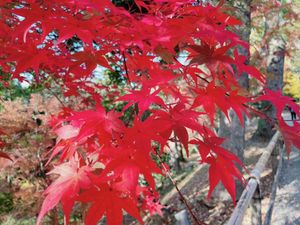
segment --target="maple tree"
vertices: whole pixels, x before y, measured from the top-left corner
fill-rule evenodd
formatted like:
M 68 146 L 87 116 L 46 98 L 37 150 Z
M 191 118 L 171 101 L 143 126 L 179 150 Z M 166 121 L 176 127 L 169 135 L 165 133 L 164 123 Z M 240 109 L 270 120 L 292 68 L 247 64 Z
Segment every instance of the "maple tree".
M 92 0 L 16 1 L 0 1 L 0 44 L 2 51 L 0 55 L 0 65 L 2 70 L 18 81 L 41 84 L 50 89 L 53 84 L 60 86 L 64 96 L 81 98 L 87 109 L 80 112 L 66 106 L 59 115 L 53 117 L 50 124 L 57 137 L 57 142 L 48 158 L 48 163 L 59 157 L 58 165 L 49 173 L 60 175 L 45 191 L 45 198 L 36 224 L 41 223 L 43 217 L 52 209 L 61 203 L 65 216 L 65 223 L 68 224 L 71 211 L 76 202 L 85 203 L 89 205 L 85 219 L 85 224 L 95 224 L 105 215 L 109 225 L 122 224 L 123 209 L 143 224 L 140 211 L 160 212 L 161 207 L 157 202 L 158 195 L 152 173 L 167 174 L 167 168 L 162 162 L 158 164 L 152 159 L 165 152 L 172 151 L 168 142 L 174 142 L 176 136 L 189 156 L 189 145 L 197 146 L 201 163 L 209 164 L 209 197 L 218 183 L 222 182 L 235 202 L 235 178 L 243 182 L 242 174 L 237 167 L 242 164 L 237 157 L 222 147 L 223 138 L 217 136 L 213 129 L 215 112 L 219 108 L 228 118 L 228 110 L 233 109 L 243 124 L 243 113 L 249 116 L 253 113 L 262 115 L 252 108 L 251 103 L 263 100 L 270 101 L 277 109 L 277 118 L 267 118 L 271 123 L 276 124 L 281 131 L 289 149 L 292 144 L 299 147 L 300 124 L 294 122 L 293 128 L 286 124 L 281 114 L 287 104 L 300 116 L 299 106 L 279 92 L 266 90 L 264 76 L 252 66 L 245 64 L 246 58 L 238 53 L 237 47 L 240 46 L 248 50 L 249 46 L 230 30 L 243 25 L 235 18 L 227 14 L 223 7 L 222 0 L 217 6 L 199 3 L 193 0 L 142 0 L 128 1 L 125 5 L 109 0 L 96 1 Z M 94 81 L 99 67 L 119 74 L 122 90 L 113 84 L 104 85 Z M 259 96 L 253 96 L 241 87 L 238 80 L 242 73 L 248 73 L 265 91 Z M 109 110 L 102 105 L 108 98 L 111 104 Z M 2 79 L 3 86 L 7 83 L 7 79 Z M 2 151 L 0 157 L 8 157 Z
M 55 135 L 49 133 L 50 129 L 47 123 L 47 115 L 56 114 L 60 111 L 60 104 L 54 96 L 49 95 L 44 91 L 43 93 L 33 94 L 27 100 L 27 93 L 23 93 L 23 98 L 19 98 L 13 101 L 3 99 L 10 97 L 9 93 L 1 96 L 0 130 L 5 132 L 0 133 L 2 143 L 0 153 L 0 187 L 1 191 L 0 198 L 0 221 L 5 224 L 8 216 L 14 219 L 27 217 L 34 221 L 34 218 L 39 210 L 42 199 L 42 193 L 49 185 L 54 177 L 46 175 L 51 166 L 45 166 L 46 159 L 45 157 L 49 149 L 53 146 Z M 55 210 L 50 215 L 47 220 L 55 221 Z M 6 153 L 11 159 L 1 158 L 1 151 Z M 16 90 L 12 90 L 12 97 L 14 98 Z M 22 223 L 21 221 L 10 222 L 16 224 Z M 3 201 L 6 202 L 3 206 Z M 8 90 L 3 92 L 10 92 Z

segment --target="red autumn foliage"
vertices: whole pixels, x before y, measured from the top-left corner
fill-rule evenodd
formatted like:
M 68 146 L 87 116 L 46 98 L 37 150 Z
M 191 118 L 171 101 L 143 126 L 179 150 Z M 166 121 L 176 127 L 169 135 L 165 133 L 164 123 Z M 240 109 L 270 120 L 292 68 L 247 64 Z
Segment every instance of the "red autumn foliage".
M 109 225 L 122 224 L 122 209 L 142 223 L 139 210 L 160 211 L 160 207 L 153 204 L 156 194 L 153 173 L 165 173 L 151 158 L 164 152 L 175 134 L 188 153 L 189 145 L 197 145 L 201 159 L 200 162 L 209 164 L 209 196 L 220 180 L 235 201 L 235 178 L 242 181 L 242 175 L 237 166 L 241 163 L 238 158 L 220 146 L 223 140 L 217 136 L 213 130 L 213 117 L 218 108 L 227 116 L 230 109 L 234 110 L 243 123 L 243 113 L 248 114 L 252 109 L 247 105 L 256 100 L 243 90 L 237 81 L 242 72 L 246 72 L 264 86 L 265 78 L 254 68 L 245 64 L 245 59 L 236 52 L 238 45 L 248 49 L 248 45 L 227 28 L 242 25 L 238 20 L 224 12 L 221 3 L 217 6 L 197 4 L 194 0 L 158 0 L 148 1 L 136 0 L 130 9 L 115 6 L 111 0 L 96 1 L 92 0 L 71 1 L 67 0 L 37 1 L 7 1 L 1 1 L 0 62 L 1 69 L 20 81 L 26 80 L 26 73 L 33 73 L 33 82 L 49 85 L 50 80 L 60 85 L 65 96 L 80 96 L 86 98 L 87 110 L 79 112 L 67 108 L 50 123 L 59 138 L 49 160 L 59 156 L 60 162 L 50 173 L 60 175 L 45 191 L 45 199 L 37 221 L 38 225 L 46 214 L 61 202 L 64 211 L 67 225 L 73 205 L 77 202 L 90 203 L 85 219 L 86 224 L 96 224 L 105 214 Z M 271 101 L 277 109 L 279 126 L 289 144 L 299 145 L 300 126 L 295 125 L 291 134 L 281 116 L 284 107 L 290 100 L 283 97 L 274 98 L 274 93 L 266 90 L 263 96 L 256 99 Z M 119 71 L 124 86 L 122 90 L 109 86 L 97 85 L 93 80 L 96 66 L 102 66 L 112 71 Z M 114 108 L 108 112 L 100 103 L 109 96 Z M 133 109 L 130 122 L 125 123 L 122 119 L 129 108 Z M 70 49 L 69 40 L 76 40 L 80 48 L 76 51 Z M 121 112 L 117 111 L 117 105 L 120 101 L 128 103 Z M 211 126 L 204 125 L 201 114 L 210 118 Z M 199 134 L 199 139 L 192 138 L 189 131 Z M 148 185 L 141 185 L 139 179 L 144 179 Z M 183 54 L 187 55 L 184 63 L 180 59 Z M 294 105 L 295 111 L 299 111 L 298 106 Z M 138 207 L 141 200 L 143 207 Z

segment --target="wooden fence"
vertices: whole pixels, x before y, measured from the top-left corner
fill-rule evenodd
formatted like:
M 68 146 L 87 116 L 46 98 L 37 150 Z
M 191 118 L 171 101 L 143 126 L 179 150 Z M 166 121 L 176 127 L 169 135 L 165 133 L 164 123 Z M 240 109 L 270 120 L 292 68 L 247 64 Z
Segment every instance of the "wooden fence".
M 272 158 L 272 171 L 275 175 L 273 183 L 271 192 L 270 201 L 265 218 L 263 225 L 270 225 L 272 213 L 274 205 L 279 176 L 282 167 L 283 153 L 283 142 L 279 141 L 280 133 L 278 130 L 273 136 L 262 155 L 260 157 L 254 169 L 251 171 L 249 180 L 246 187 L 243 192 L 231 216 L 227 225 L 241 225 L 243 221 L 244 216 L 247 209 L 250 205 L 252 212 L 251 221 L 252 225 L 262 225 L 261 201 L 262 199 L 260 191 L 260 181 L 261 175 L 264 170 L 269 159 Z M 184 225 L 192 225 L 188 219 L 188 214 L 186 210 L 183 210 L 175 215 L 176 221 L 177 219 L 177 224 Z M 277 144 L 279 151 L 274 151 L 276 144 Z M 279 153 L 280 157 L 279 162 L 277 157 Z
M 262 225 L 261 203 L 260 182 L 261 174 L 264 170 L 267 163 L 279 139 L 280 134 L 278 130 L 274 135 L 263 153 L 259 159 L 254 169 L 251 171 L 249 180 L 247 185 L 240 198 L 231 216 L 227 225 L 241 225 L 247 208 L 250 206 L 252 211 L 251 221 L 252 225 Z M 272 191 L 270 199 L 270 203 L 268 208 L 264 222 L 264 225 L 270 225 L 271 219 L 276 194 L 277 186 L 282 165 L 283 155 L 283 143 L 279 142 L 280 157 L 276 171 L 275 166 L 272 166 L 275 174 L 274 181 L 272 187 Z M 277 154 L 273 154 L 273 161 L 276 160 L 277 162 Z

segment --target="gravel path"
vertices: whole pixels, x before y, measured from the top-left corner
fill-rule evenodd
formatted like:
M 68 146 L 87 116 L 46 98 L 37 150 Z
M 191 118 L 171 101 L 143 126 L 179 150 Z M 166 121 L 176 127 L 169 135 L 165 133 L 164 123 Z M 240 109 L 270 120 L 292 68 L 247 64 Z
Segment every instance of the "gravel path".
M 285 157 L 283 162 L 283 166 L 279 182 L 279 186 L 277 190 L 276 200 L 275 201 L 275 205 L 272 217 L 272 225 L 300 225 L 300 154 L 294 149 L 290 156 L 290 161 Z
M 296 149 L 293 149 L 290 155 L 289 161 L 286 156 L 284 157 L 283 166 L 280 177 L 279 184 L 276 197 L 274 209 L 272 216 L 272 220 L 271 225 L 300 225 L 300 151 Z M 290 119 L 289 114 L 285 114 L 286 119 Z

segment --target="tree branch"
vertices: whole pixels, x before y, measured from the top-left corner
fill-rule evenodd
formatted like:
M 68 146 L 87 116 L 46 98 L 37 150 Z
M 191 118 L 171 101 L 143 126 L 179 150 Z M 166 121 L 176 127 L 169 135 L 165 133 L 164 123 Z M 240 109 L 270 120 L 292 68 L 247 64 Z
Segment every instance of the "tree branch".
M 200 225 L 208 225 L 202 221 L 199 220 L 192 210 L 191 206 L 190 206 L 182 193 L 178 187 L 176 182 L 172 177 L 168 170 L 164 165 L 160 156 L 157 154 L 158 157 L 163 168 L 166 173 L 166 174 L 171 181 L 179 195 L 181 199 L 185 205 L 192 217 L 195 223 L 195 224 Z

